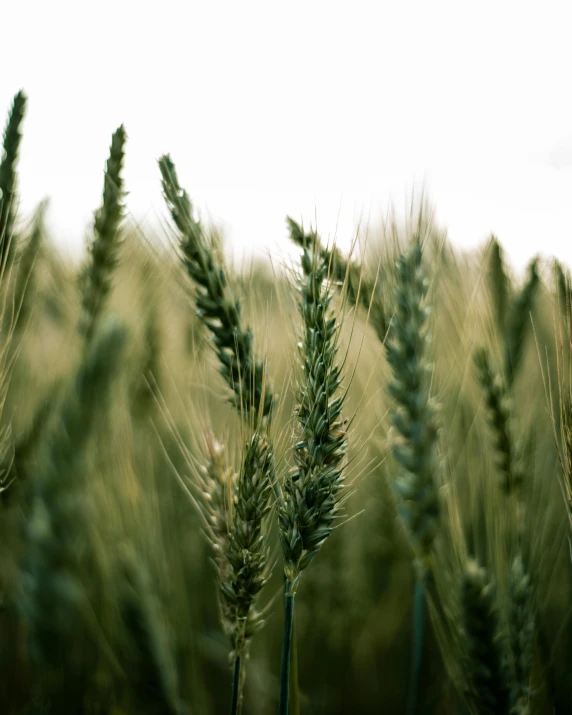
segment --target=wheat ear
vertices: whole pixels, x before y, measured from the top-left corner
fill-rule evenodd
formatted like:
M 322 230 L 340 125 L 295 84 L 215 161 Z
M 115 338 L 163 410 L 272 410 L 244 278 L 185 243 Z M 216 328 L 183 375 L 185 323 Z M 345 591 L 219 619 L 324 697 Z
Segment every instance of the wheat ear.
M 510 711 L 510 685 L 508 677 L 505 646 L 500 629 L 498 612 L 495 605 L 494 590 L 487 571 L 472 560 L 466 566 L 463 577 L 461 595 L 465 643 L 465 665 L 470 684 L 466 697 L 474 712 L 485 715 L 508 715 Z
M 270 577 L 267 517 L 270 511 L 273 493 L 274 461 L 272 452 L 267 441 L 262 435 L 255 433 L 247 446 L 240 473 L 236 482 L 233 509 L 233 517 L 228 537 L 228 549 L 226 555 L 229 565 L 227 573 L 222 575 L 220 586 L 226 611 L 231 616 L 232 628 L 231 634 L 233 670 L 233 680 L 231 713 L 241 713 L 244 680 L 243 667 L 250 639 L 262 625 L 262 620 L 255 609 L 255 599 Z
M 167 154 L 159 160 L 163 193 L 174 223 L 179 232 L 179 245 L 182 259 L 188 274 L 197 287 L 195 297 L 197 315 L 212 335 L 214 346 L 220 365 L 220 371 L 234 394 L 233 403 L 245 420 L 266 431 L 270 422 L 273 403 L 272 391 L 267 382 L 263 363 L 255 359 L 252 345 L 253 341 L 252 330 L 243 327 L 240 304 L 230 296 L 225 268 L 206 238 L 199 222 L 194 219 L 192 203 L 186 191 L 180 187 L 175 167 Z M 244 660 L 247 625 L 252 635 L 256 618 L 239 616 L 235 604 L 232 618 L 225 611 L 237 597 L 233 587 L 223 581 L 221 585 L 223 597 L 223 619 L 232 623 L 234 669 L 233 688 L 233 711 L 238 712 L 241 706 L 242 688 L 244 678 L 242 666 Z M 257 478 L 272 486 L 274 482 L 272 448 L 269 440 L 256 432 L 251 443 L 246 445 L 246 459 L 237 485 L 238 495 L 248 485 L 254 462 L 259 463 L 255 470 L 270 469 L 264 478 L 260 472 Z M 229 535 L 228 556 L 236 542 L 231 535 L 238 534 L 238 523 L 234 523 Z M 234 506 L 236 518 L 239 503 L 242 497 L 238 496 L 238 502 Z M 262 450 L 257 458 L 253 445 Z M 262 538 L 266 539 L 266 532 L 261 530 Z M 262 585 L 266 579 L 261 570 Z
M 492 368 L 487 350 L 483 347 L 475 351 L 474 360 L 477 371 L 477 376 L 484 393 L 487 407 L 487 419 L 494 437 L 497 456 L 497 466 L 502 475 L 501 487 L 504 493 L 513 494 L 520 490 L 523 480 L 523 475 L 519 462 L 511 415 L 511 400 L 506 386 L 499 375 Z
M 179 232 L 179 243 L 182 259 L 188 274 L 197 286 L 195 299 L 198 316 L 211 334 L 220 365 L 220 371 L 234 394 L 234 404 L 247 416 L 253 416 L 256 424 L 269 421 L 273 402 L 272 391 L 267 383 L 263 363 L 255 359 L 252 346 L 253 338 L 250 328 L 243 328 L 240 303 L 232 299 L 229 293 L 225 268 L 217 259 L 203 232 L 201 224 L 194 219 L 192 203 L 186 191 L 180 186 L 174 164 L 169 156 L 165 155 L 158 161 L 161 173 L 163 193 L 174 223 Z
M 283 485 L 283 499 L 279 507 L 280 539 L 284 558 L 285 588 L 285 616 L 279 710 L 282 715 L 287 715 L 289 694 L 288 690 L 295 593 L 302 573 L 316 555 L 334 528 L 339 515 L 344 487 L 344 462 L 347 446 L 347 423 L 342 416 L 345 394 L 341 389 L 341 370 L 337 361 L 339 324 L 331 309 L 332 291 L 329 281 L 327 256 L 319 247 L 317 234 L 313 232 L 303 241 L 300 311 L 303 319 L 303 336 L 299 346 L 303 372 L 303 378 L 299 386 L 296 413 L 298 428 L 298 439 L 294 448 L 295 468 L 287 475 Z
M 220 587 L 230 582 L 229 539 L 232 526 L 234 509 L 234 498 L 238 476 L 225 463 L 225 447 L 216 440 L 211 431 L 205 433 L 205 445 L 208 459 L 201 470 L 200 477 L 201 497 L 200 501 L 205 516 L 207 536 L 212 548 L 219 587 L 219 611 L 221 626 L 233 644 L 234 640 L 233 632 L 235 627 L 234 611 L 232 601 Z
M 514 302 L 509 314 L 506 330 L 505 357 L 505 376 L 507 387 L 511 390 L 522 360 L 527 332 L 527 328 L 530 324 L 530 314 L 533 308 L 535 296 L 540 284 L 540 278 L 538 272 L 538 259 L 533 259 L 527 268 L 527 278 L 524 286 Z
M 94 227 L 94 237 L 89 248 L 89 262 L 84 268 L 81 278 L 82 288 L 82 311 L 79 327 L 80 333 L 84 336 L 86 343 L 90 342 L 96 330 L 111 288 L 112 274 L 118 262 L 119 250 L 122 242 L 121 225 L 124 215 L 124 192 L 122 174 L 126 136 L 125 128 L 121 125 L 113 134 L 105 172 L 102 205 L 95 214 Z
M 13 238 L 13 229 L 15 217 L 15 205 L 16 167 L 21 140 L 21 126 L 25 113 L 27 98 L 21 89 L 15 96 L 8 118 L 4 134 L 2 160 L 0 164 L 0 275 L 3 275 L 13 254 L 14 243 Z
M 508 309 L 509 305 L 511 288 L 509 279 L 505 269 L 504 254 L 502 247 L 496 237 L 492 236 L 490 240 L 489 247 L 490 252 L 488 264 L 488 277 L 490 290 L 493 300 L 493 306 L 495 321 L 500 335 L 504 337 L 506 326 Z
M 440 523 L 440 506 L 437 482 L 437 430 L 434 405 L 429 392 L 432 366 L 428 359 L 429 337 L 428 326 L 429 308 L 427 301 L 428 281 L 423 270 L 421 238 L 417 234 L 406 252 L 398 259 L 397 266 L 396 307 L 389 341 L 385 342 L 387 359 L 392 369 L 392 379 L 388 386 L 389 393 L 394 400 L 392 411 L 393 438 L 392 453 L 401 470 L 393 483 L 401 514 L 416 558 L 417 574 L 414 599 L 413 658 L 408 712 L 413 713 L 417 711 L 421 673 L 424 626 L 426 580 L 432 575 L 432 547 Z
M 392 452 L 401 470 L 394 482 L 400 513 L 403 519 L 418 562 L 424 570 L 431 570 L 431 548 L 438 529 L 440 514 L 440 507 L 437 483 L 437 430 L 434 404 L 429 394 L 432 366 L 428 359 L 429 338 L 428 329 L 429 308 L 426 302 L 428 283 L 423 270 L 421 240 L 416 238 L 407 252 L 397 262 L 396 309 L 392 325 L 392 336 L 386 345 L 387 358 L 392 370 L 392 380 L 388 386 L 389 393 L 395 402 L 392 411 L 392 421 L 394 432 Z

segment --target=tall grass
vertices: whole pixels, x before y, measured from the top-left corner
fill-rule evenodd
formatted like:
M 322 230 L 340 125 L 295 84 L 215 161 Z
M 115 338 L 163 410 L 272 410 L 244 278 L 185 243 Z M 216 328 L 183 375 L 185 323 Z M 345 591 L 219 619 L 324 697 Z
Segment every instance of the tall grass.
M 347 254 L 289 218 L 288 235 L 300 253 L 290 272 L 254 266 L 248 275 L 232 273 L 215 233 L 200 220 L 168 154 L 160 158 L 156 189 L 165 197 L 171 245 L 151 245 L 129 226 L 123 175 L 126 135 L 122 126 L 113 135 L 87 260 L 79 269 L 60 258 L 45 229 L 44 204 L 29 225 L 19 213 L 16 169 L 26 97 L 19 93 L 9 113 L 0 175 L 2 347 L 0 369 L 0 711 L 4 713 L 238 713 L 250 714 L 411 712 L 428 713 L 567 713 L 570 699 L 569 657 L 572 639 L 569 537 L 572 520 L 571 311 L 568 267 L 534 258 L 520 286 L 496 237 L 469 255 L 455 251 L 423 207 L 402 227 L 395 222 L 368 234 L 370 252 Z

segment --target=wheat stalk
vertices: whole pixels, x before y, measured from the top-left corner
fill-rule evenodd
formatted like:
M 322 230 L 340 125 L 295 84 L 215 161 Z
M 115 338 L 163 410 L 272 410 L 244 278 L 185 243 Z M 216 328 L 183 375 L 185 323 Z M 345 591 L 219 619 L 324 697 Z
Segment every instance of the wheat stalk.
M 490 287 L 490 291 L 493 298 L 493 306 L 495 321 L 500 335 L 504 337 L 507 321 L 507 316 L 511 295 L 511 288 L 509 279 L 505 268 L 504 253 L 500 244 L 495 236 L 492 236 L 489 243 L 489 249 L 488 276 Z
M 521 363 L 527 332 L 527 327 L 530 323 L 530 314 L 533 308 L 535 296 L 541 283 L 538 272 L 538 259 L 534 259 L 528 266 L 526 281 L 520 293 L 515 300 L 508 316 L 506 331 L 505 354 L 505 379 L 509 390 L 511 389 Z
M 504 493 L 508 495 L 520 492 L 523 480 L 523 475 L 514 433 L 513 421 L 511 414 L 511 399 L 506 386 L 499 375 L 493 370 L 488 353 L 485 348 L 481 348 L 474 354 L 474 361 L 477 371 L 477 376 L 484 393 L 487 407 L 489 426 L 494 437 L 497 456 L 497 466 L 502 475 L 501 487 Z
M 317 234 L 313 232 L 303 241 L 300 309 L 304 326 L 302 341 L 299 346 L 304 378 L 299 387 L 296 414 L 298 426 L 298 439 L 294 447 L 295 467 L 284 480 L 282 501 L 279 507 L 280 539 L 284 558 L 285 588 L 285 616 L 279 713 L 287 715 L 290 659 L 295 594 L 302 573 L 309 565 L 333 530 L 340 511 L 344 486 L 344 462 L 347 446 L 347 422 L 342 416 L 345 395 L 341 390 L 341 369 L 337 362 L 339 323 L 331 310 L 332 292 L 329 282 L 327 254 L 319 249 Z M 297 226 L 289 219 L 291 229 L 298 230 Z
M 84 268 L 80 281 L 82 285 L 82 312 L 78 329 L 85 339 L 86 343 L 90 342 L 96 330 L 111 288 L 112 274 L 117 265 L 119 250 L 122 243 L 121 226 L 124 216 L 124 192 L 122 174 L 124 158 L 124 147 L 127 135 L 122 124 L 113 134 L 104 178 L 103 201 L 95 215 L 94 226 L 94 237 L 89 247 L 90 260 Z
M 394 430 L 393 455 L 402 470 L 393 483 L 398 499 L 400 513 L 403 519 L 418 562 L 423 570 L 431 570 L 431 548 L 438 529 L 440 514 L 440 507 L 437 483 L 437 430 L 434 405 L 429 392 L 432 369 L 427 353 L 429 345 L 428 323 L 429 307 L 425 304 L 428 285 L 422 265 L 422 250 L 420 238 L 416 238 L 408 251 L 397 262 L 396 312 L 393 321 L 392 337 L 386 344 L 387 359 L 392 369 L 393 378 L 387 388 L 395 403 L 392 413 L 392 422 Z
M 247 642 L 261 622 L 251 611 L 255 595 L 267 580 L 265 543 L 268 537 L 263 524 L 266 513 L 262 506 L 270 498 L 265 489 L 269 486 L 275 490 L 273 449 L 268 434 L 274 398 L 263 363 L 254 358 L 252 329 L 243 327 L 240 303 L 230 296 L 225 268 L 206 238 L 199 222 L 194 219 L 192 203 L 186 191 L 180 186 L 175 167 L 170 157 L 166 155 L 159 160 L 163 193 L 173 221 L 179 233 L 179 248 L 187 273 L 196 285 L 195 302 L 198 317 L 211 334 L 221 373 L 233 393 L 233 403 L 247 424 L 254 428 L 254 434 L 245 447 L 245 459 L 238 479 L 233 523 L 229 533 L 227 558 L 238 570 L 241 556 L 237 549 L 241 539 L 250 545 L 242 553 L 253 561 L 247 569 L 244 564 L 240 573 L 230 570 L 231 582 L 220 581 L 223 597 L 222 617 L 229 625 L 233 648 L 234 675 L 232 712 L 240 712 L 244 679 L 243 663 Z M 244 531 L 243 509 L 257 516 L 252 524 Z M 261 483 L 266 488 L 259 492 Z
M 266 423 L 270 420 L 273 401 L 272 391 L 267 382 L 263 363 L 255 359 L 252 346 L 253 336 L 250 328 L 243 328 L 240 303 L 233 300 L 228 291 L 226 269 L 216 258 L 204 235 L 201 224 L 194 219 L 192 203 L 186 191 L 180 186 L 174 164 L 169 156 L 165 155 L 158 161 L 161 173 L 163 193 L 174 223 L 179 232 L 179 242 L 182 258 L 188 274 L 197 286 L 195 300 L 198 317 L 210 332 L 220 365 L 220 371 L 234 394 L 234 403 L 246 417 L 252 416 L 256 425 Z
M 437 482 L 437 431 L 434 402 L 430 397 L 430 385 L 432 366 L 428 359 L 429 338 L 428 327 L 429 308 L 427 301 L 428 282 L 423 269 L 420 224 L 418 233 L 414 237 L 408 250 L 399 258 L 396 268 L 397 283 L 395 297 L 396 308 L 392 324 L 391 337 L 385 344 L 388 363 L 392 369 L 392 378 L 387 389 L 394 402 L 391 414 L 393 429 L 392 453 L 401 470 L 393 483 L 398 502 L 398 508 L 406 527 L 408 536 L 414 551 L 417 570 L 414 604 L 414 625 L 413 662 L 409 706 L 409 713 L 417 712 L 423 641 L 426 581 L 432 576 L 432 548 L 439 526 L 441 511 Z
M 8 118 L 4 134 L 2 160 L 0 164 L 0 275 L 4 274 L 12 257 L 14 248 L 13 231 L 15 216 L 15 203 L 16 167 L 21 139 L 21 125 L 24 117 L 27 101 L 26 94 L 21 90 L 15 95 Z

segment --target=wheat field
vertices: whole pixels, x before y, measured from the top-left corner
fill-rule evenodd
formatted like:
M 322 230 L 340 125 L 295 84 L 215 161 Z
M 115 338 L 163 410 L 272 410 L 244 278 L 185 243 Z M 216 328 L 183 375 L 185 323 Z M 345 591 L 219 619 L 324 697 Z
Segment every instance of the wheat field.
M 570 542 L 572 522 L 572 304 L 568 268 L 539 253 L 521 277 L 513 272 L 496 237 L 484 237 L 481 249 L 466 254 L 454 249 L 424 200 L 415 205 L 406 221 L 370 228 L 348 256 L 320 237 L 318 229 L 285 217 L 285 231 L 300 256 L 235 272 L 225 256 L 223 235 L 201 222 L 168 154 L 157 161 L 157 192 L 164 196 L 167 241 L 143 235 L 129 215 L 122 170 L 129 139 L 123 126 L 112 134 L 100 206 L 95 208 L 88 253 L 80 267 L 62 259 L 45 227 L 45 202 L 32 217 L 19 215 L 17 172 L 27 97 L 20 91 L 9 108 L 0 167 L 1 422 L 0 439 L 0 713 L 218 714 L 465 713 L 564 713 L 572 711 L 572 689 L 566 653 L 572 648 Z

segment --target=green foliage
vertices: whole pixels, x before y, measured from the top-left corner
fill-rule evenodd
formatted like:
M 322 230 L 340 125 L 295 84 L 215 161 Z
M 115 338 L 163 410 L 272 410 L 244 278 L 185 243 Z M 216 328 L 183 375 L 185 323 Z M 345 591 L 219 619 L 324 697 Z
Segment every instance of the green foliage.
M 492 236 L 490 241 L 489 248 L 490 253 L 488 269 L 488 275 L 491 293 L 493 300 L 493 307 L 495 320 L 500 336 L 504 335 L 506 327 L 508 309 L 511 297 L 511 288 L 509 279 L 506 273 L 503 252 L 502 248 L 496 237 Z

